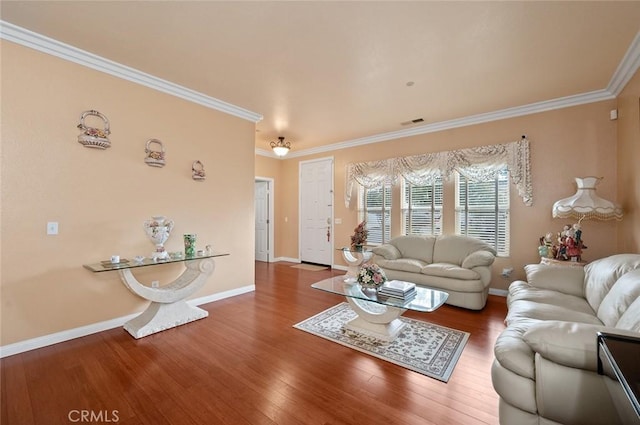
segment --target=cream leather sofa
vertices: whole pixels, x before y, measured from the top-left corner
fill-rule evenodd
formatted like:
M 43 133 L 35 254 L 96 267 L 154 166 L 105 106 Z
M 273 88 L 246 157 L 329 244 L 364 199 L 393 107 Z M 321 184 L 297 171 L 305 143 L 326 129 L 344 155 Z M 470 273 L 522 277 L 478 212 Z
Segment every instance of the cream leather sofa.
M 373 261 L 381 267 L 389 279 L 413 282 L 419 285 L 439 289 L 449 293 L 447 304 L 478 310 L 482 309 L 486 303 L 491 277 L 491 266 L 495 259 L 495 250 L 486 243 L 474 238 L 455 235 L 437 236 L 401 236 L 394 238 L 388 243 L 373 248 Z
M 597 335 L 598 331 L 640 337 L 640 254 L 620 254 L 601 259 L 582 267 L 558 266 L 536 264 L 525 266 L 527 281 L 515 281 L 510 286 L 507 300 L 508 312 L 505 322 L 507 326 L 495 343 L 495 358 L 491 371 L 493 385 L 500 397 L 499 408 L 501 425 L 565 424 L 588 425 L 602 424 L 611 425 L 625 423 L 616 413 L 615 402 L 607 388 L 608 377 L 597 374 Z

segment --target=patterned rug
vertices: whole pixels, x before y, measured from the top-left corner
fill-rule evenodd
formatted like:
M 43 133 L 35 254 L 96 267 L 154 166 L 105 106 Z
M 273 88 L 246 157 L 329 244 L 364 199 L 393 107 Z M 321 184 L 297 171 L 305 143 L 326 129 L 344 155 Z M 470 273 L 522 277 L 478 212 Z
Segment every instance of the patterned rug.
M 469 333 L 448 328 L 425 322 L 404 317 L 399 319 L 408 324 L 397 338 L 392 343 L 386 343 L 380 340 L 362 335 L 342 328 L 343 324 L 356 317 L 356 313 L 351 309 L 348 303 L 343 302 L 295 325 L 296 328 L 379 358 L 444 382 L 448 381 L 469 337 Z
M 314 265 L 310 264 L 300 264 L 298 265 L 290 266 L 290 267 L 304 270 L 313 271 L 327 270 L 329 268 L 325 266 Z

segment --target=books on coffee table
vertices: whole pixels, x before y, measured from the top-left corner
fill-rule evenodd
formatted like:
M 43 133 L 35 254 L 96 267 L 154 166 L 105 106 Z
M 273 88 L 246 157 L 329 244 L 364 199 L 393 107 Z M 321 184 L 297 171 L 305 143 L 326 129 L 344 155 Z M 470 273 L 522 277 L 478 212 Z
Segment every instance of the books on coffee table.
M 378 293 L 383 296 L 388 297 L 396 298 L 402 300 L 408 300 L 416 296 L 416 287 L 415 283 L 393 280 L 384 283 L 379 289 Z

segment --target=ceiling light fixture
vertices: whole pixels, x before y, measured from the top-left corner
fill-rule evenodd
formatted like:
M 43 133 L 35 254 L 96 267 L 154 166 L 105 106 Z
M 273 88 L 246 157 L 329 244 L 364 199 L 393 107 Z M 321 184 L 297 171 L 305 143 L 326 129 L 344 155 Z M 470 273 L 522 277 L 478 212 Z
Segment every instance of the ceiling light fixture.
M 277 138 L 280 140 L 277 142 L 274 141 L 270 143 L 270 145 L 274 152 L 277 156 L 282 157 L 286 155 L 289 151 L 291 147 L 289 142 L 284 142 L 284 137 L 281 136 Z

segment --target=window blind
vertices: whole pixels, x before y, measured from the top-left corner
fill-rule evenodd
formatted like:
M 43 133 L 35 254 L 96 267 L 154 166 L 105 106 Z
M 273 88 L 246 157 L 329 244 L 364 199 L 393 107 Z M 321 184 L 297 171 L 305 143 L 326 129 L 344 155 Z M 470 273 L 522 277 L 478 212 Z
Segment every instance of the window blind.
M 391 185 L 382 185 L 380 186 L 368 189 L 362 188 L 360 195 L 360 220 L 366 221 L 366 227 L 368 231 L 368 236 L 367 243 L 372 244 L 381 244 L 390 240 L 391 236 Z
M 442 179 L 438 178 L 433 184 L 423 185 L 413 185 L 402 179 L 402 234 L 407 235 L 442 235 L 442 220 L 443 192 Z
M 456 233 L 477 238 L 486 242 L 496 249 L 498 256 L 509 256 L 509 195 L 508 174 L 507 169 L 502 169 L 497 178 L 483 181 L 472 181 L 457 173 L 456 178 Z

